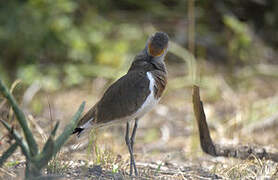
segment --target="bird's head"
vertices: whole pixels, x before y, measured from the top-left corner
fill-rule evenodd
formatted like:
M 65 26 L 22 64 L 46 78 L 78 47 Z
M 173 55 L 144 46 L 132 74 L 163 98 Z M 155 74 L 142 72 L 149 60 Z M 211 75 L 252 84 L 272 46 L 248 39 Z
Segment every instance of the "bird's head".
M 168 50 L 168 44 L 169 38 L 167 34 L 163 32 L 156 32 L 155 34 L 151 35 L 147 42 L 146 46 L 147 52 L 148 55 L 154 58 L 160 57 L 164 57 L 166 54 Z

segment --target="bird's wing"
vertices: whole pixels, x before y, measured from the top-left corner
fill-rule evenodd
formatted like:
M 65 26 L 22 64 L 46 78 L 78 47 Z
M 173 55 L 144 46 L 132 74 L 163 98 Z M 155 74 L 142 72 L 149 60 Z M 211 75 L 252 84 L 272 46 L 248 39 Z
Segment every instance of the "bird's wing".
M 146 72 L 136 71 L 130 71 L 129 73 L 122 77 L 114 83 L 107 89 L 102 98 L 99 102 L 84 115 L 79 122 L 79 126 L 82 125 L 91 120 L 93 120 L 93 125 L 94 123 L 98 124 L 107 123 L 120 118 L 126 117 L 137 111 L 142 105 L 150 93 L 149 86 L 149 80 L 147 76 L 146 77 Z

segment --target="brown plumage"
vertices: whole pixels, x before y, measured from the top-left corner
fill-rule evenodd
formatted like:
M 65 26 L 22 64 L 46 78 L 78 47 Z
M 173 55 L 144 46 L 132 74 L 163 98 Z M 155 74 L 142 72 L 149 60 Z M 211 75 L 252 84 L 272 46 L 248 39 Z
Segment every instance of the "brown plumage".
M 112 123 L 111 121 L 117 120 L 129 116 L 140 108 L 150 93 L 149 86 L 149 80 L 146 75 L 147 72 L 151 72 L 155 80 L 155 84 L 154 93 L 156 98 L 159 99 L 161 96 L 166 86 L 167 82 L 167 73 L 166 68 L 164 62 L 159 60 L 154 62 L 152 59 L 154 57 L 149 57 L 144 54 L 138 54 L 135 58 L 127 74 L 122 77 L 112 84 L 106 91 L 100 101 L 87 112 L 80 120 L 77 127 L 80 127 L 93 118 L 90 125 L 97 126 L 102 126 L 108 123 Z
M 129 149 L 131 159 L 130 174 L 132 174 L 132 164 L 137 176 L 137 171 L 133 155 L 133 143 L 136 131 L 138 119 L 142 117 L 146 113 L 151 110 L 152 107 L 155 106 L 160 99 L 167 83 L 167 73 L 164 58 L 168 49 L 168 35 L 162 32 L 158 32 L 151 36 L 146 44 L 146 47 L 135 57 L 133 62 L 126 75 L 125 75 L 112 84 L 106 91 L 102 97 L 80 120 L 77 127 L 73 133 L 77 133 L 79 135 L 85 128 L 92 127 L 98 127 L 117 122 L 127 122 L 126 143 Z M 135 123 L 131 138 L 129 138 L 129 121 L 135 118 Z

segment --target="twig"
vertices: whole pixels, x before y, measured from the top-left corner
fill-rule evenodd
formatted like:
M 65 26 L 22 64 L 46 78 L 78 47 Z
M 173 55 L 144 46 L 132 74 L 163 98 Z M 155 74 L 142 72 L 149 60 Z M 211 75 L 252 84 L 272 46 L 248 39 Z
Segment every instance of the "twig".
M 7 171 L 4 169 L 0 167 L 0 170 L 5 173 L 8 174 L 8 175 L 13 177 L 14 179 L 16 176 L 16 174 L 14 173 L 10 173 L 12 172 Z
M 88 141 L 74 145 L 72 145 L 66 148 L 63 152 L 64 153 L 70 153 L 74 152 L 81 151 L 85 150 L 88 146 L 89 142 L 88 144 Z
M 192 80 L 190 81 L 195 82 L 196 80 L 196 75 L 197 71 L 196 60 L 192 53 L 191 53 L 180 45 L 172 41 L 170 43 L 170 50 L 168 50 L 174 54 L 179 57 L 186 62 L 187 66 L 185 67 L 188 72 L 188 80 Z
M 28 118 L 30 122 L 34 125 L 36 129 L 43 139 L 44 142 L 46 142 L 47 138 L 47 136 L 43 129 L 41 128 L 32 115 L 28 115 Z
M 25 92 L 22 99 L 22 106 L 23 108 L 27 107 L 33 98 L 41 88 L 40 84 L 36 81 L 37 82 L 32 83 Z
M 188 47 L 190 52 L 194 55 L 195 47 L 195 12 L 194 1 L 196 0 L 188 0 L 188 23 L 189 21 L 188 28 Z
M 15 80 L 11 86 L 10 91 L 11 95 L 12 93 L 15 88 L 21 81 L 22 80 L 16 80 L 16 82 Z M 0 109 L 4 106 L 7 101 L 7 99 L 5 99 L 1 102 L 0 107 Z
M 50 104 L 48 95 L 47 94 L 47 99 L 49 108 L 49 112 L 51 123 L 50 122 L 51 128 L 52 130 L 53 128 L 53 118 L 52 113 L 51 104 Z

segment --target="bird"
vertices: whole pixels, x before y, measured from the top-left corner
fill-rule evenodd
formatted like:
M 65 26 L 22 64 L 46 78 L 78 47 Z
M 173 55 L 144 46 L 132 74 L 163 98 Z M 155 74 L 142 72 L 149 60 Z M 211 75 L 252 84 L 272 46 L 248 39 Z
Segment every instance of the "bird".
M 74 129 L 73 134 L 77 134 L 79 136 L 89 129 L 93 128 L 97 128 L 117 123 L 126 123 L 125 140 L 130 156 L 130 176 L 132 176 L 134 168 L 135 176 L 138 176 L 138 172 L 133 153 L 133 149 L 138 122 L 141 117 L 152 109 L 159 102 L 167 84 L 167 69 L 164 60 L 168 51 L 169 43 L 169 36 L 164 32 L 157 32 L 150 35 L 143 50 L 135 56 L 127 73 L 111 85 L 104 93 L 98 102 L 79 120 L 76 128 Z M 130 124 L 133 119 L 135 121 L 131 136 L 129 135 L 130 129 Z

